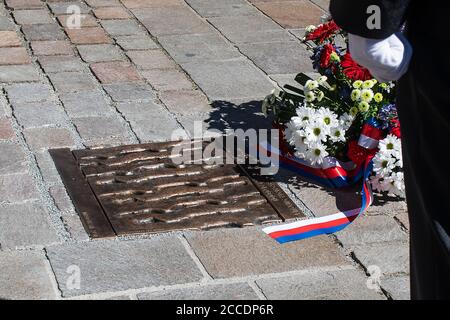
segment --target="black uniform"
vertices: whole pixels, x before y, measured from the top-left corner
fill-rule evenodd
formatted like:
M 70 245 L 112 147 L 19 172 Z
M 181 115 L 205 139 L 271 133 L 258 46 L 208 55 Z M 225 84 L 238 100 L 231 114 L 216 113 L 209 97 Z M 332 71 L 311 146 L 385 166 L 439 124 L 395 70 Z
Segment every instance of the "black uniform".
M 450 134 L 450 54 L 448 44 L 450 1 L 380 0 L 331 0 L 330 11 L 337 24 L 350 33 L 369 38 L 383 39 L 398 31 L 406 20 L 406 34 L 412 45 L 414 52 L 409 72 L 399 81 L 398 108 L 402 134 L 406 191 L 410 221 L 411 247 L 411 295 L 413 299 L 450 299 Z M 369 30 L 366 23 L 369 16 L 366 9 L 371 5 L 378 5 L 381 9 L 381 30 Z

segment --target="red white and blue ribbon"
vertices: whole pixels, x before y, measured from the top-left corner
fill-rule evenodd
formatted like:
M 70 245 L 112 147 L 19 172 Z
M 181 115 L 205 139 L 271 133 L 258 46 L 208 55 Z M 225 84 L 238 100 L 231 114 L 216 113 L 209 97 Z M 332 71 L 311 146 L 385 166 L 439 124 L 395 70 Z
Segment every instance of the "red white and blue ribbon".
M 362 168 L 354 168 L 349 170 L 348 164 L 341 164 L 338 160 L 332 161 L 328 160 L 321 166 L 312 166 L 308 164 L 303 160 L 296 157 L 284 154 L 279 150 L 266 143 L 259 144 L 260 152 L 265 152 L 278 155 L 280 159 L 280 164 L 289 169 L 293 170 L 301 175 L 312 179 L 322 184 L 333 187 L 341 187 L 349 185 L 363 178 L 362 195 L 362 204 L 360 208 L 327 216 L 298 221 L 290 223 L 272 226 L 263 229 L 264 232 L 281 244 L 294 241 L 305 239 L 324 234 L 331 234 L 342 230 L 349 225 L 369 208 L 373 201 L 373 196 L 370 184 L 368 179 L 372 172 L 372 156 L 366 159 Z M 366 123 L 363 127 L 362 133 L 358 144 L 367 149 L 377 149 L 379 141 L 383 138 L 383 132 L 370 123 Z M 347 169 L 343 168 L 347 165 Z

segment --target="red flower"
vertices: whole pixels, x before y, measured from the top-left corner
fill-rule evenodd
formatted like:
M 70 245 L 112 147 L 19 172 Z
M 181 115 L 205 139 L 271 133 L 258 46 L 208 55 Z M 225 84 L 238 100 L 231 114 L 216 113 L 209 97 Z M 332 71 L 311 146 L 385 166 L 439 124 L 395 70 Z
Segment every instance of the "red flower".
M 373 78 L 373 76 L 371 75 L 369 70 L 361 66 L 354 61 L 350 53 L 347 52 L 342 58 L 341 63 L 341 65 L 343 69 L 344 74 L 350 79 L 355 81 L 358 80 L 363 80 L 361 81 L 369 80 Z
M 401 139 L 401 132 L 400 123 L 398 119 L 393 119 L 391 122 L 391 124 L 390 133 L 394 135 L 400 139 Z
M 328 68 L 330 65 L 330 58 L 332 53 L 336 51 L 335 50 L 334 47 L 330 44 L 328 44 L 324 46 L 324 47 L 321 54 L 320 65 L 321 68 Z
M 316 40 L 320 43 L 324 42 L 327 39 L 341 30 L 336 24 L 333 20 L 329 22 L 320 26 L 308 35 L 306 36 L 306 40 L 308 41 L 312 40 Z

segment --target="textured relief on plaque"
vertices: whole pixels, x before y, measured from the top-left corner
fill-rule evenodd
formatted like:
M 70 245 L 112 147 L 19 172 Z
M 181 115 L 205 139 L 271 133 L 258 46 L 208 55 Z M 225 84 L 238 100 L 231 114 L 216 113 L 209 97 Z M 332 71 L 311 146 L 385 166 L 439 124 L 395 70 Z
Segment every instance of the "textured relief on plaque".
M 154 233 L 181 230 L 205 230 L 224 227 L 242 227 L 282 221 L 287 219 L 304 217 L 302 213 L 277 184 L 268 177 L 258 176 L 257 170 L 244 166 L 229 164 L 184 163 L 180 164 L 173 160 L 172 149 L 181 145 L 183 149 L 195 148 L 192 141 L 132 145 L 108 148 L 79 150 L 59 149 L 50 151 L 62 179 L 87 232 L 94 238 L 141 233 Z

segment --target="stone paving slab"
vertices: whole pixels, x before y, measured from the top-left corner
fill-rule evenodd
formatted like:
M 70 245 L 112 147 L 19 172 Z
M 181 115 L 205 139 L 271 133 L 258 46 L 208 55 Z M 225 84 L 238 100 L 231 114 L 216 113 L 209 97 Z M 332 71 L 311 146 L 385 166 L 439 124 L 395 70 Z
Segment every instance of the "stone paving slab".
M 407 242 L 408 236 L 401 229 L 398 223 L 392 218 L 385 216 L 361 216 L 349 227 L 338 233 L 336 235 L 338 239 L 346 248 L 350 248 L 356 245 L 397 241 L 402 241 Z
M 99 25 L 96 18 L 91 14 L 83 14 L 80 23 L 80 28 L 91 27 L 98 27 Z M 70 16 L 65 14 L 63 15 L 57 15 L 56 17 L 59 22 L 63 27 L 67 28 L 72 24 L 68 24 L 68 22 L 71 23 Z
M 222 37 L 218 34 L 214 33 L 207 33 L 205 34 L 193 34 L 169 36 L 162 36 L 158 37 L 159 41 L 170 54 L 173 59 L 179 63 L 194 61 L 223 60 L 232 59 L 241 57 L 241 54 Z
M 410 278 L 406 276 L 400 276 L 398 277 L 391 277 L 386 279 L 382 278 L 381 283 L 382 288 L 388 292 L 394 300 L 411 300 L 410 291 Z
M 84 63 L 75 57 L 69 56 L 39 56 L 39 61 L 43 69 L 47 74 L 51 73 L 64 72 L 69 72 L 86 71 L 87 67 L 82 64 Z
M 332 267 L 347 266 L 351 264 L 331 239 L 325 236 L 288 244 L 280 245 L 260 230 L 253 228 L 246 228 L 242 229 L 218 230 L 217 231 L 192 233 L 185 235 L 188 241 L 210 275 L 214 278 L 222 278 L 255 275 L 259 274 L 283 272 L 297 270 L 311 269 L 321 267 Z
M 10 31 L 14 30 L 15 26 L 14 25 L 11 21 L 11 20 L 6 17 L 2 16 L 0 16 L 0 30 L 5 31 Z
M 79 52 L 82 59 L 87 62 L 96 62 L 117 61 L 124 60 L 125 58 L 119 48 L 113 45 L 107 44 L 99 44 L 97 45 L 78 45 L 77 48 Z
M 116 291 L 173 284 L 178 284 L 199 281 L 202 277 L 201 273 L 178 239 L 174 237 L 149 240 L 131 241 L 99 241 L 82 243 L 74 245 L 66 245 L 47 247 L 47 253 L 59 285 L 64 297 L 74 296 L 91 293 Z M 65 272 L 72 264 L 79 267 L 81 274 L 81 280 L 80 289 L 71 290 L 65 285 L 69 275 Z
M 99 90 L 92 90 L 88 91 L 61 94 L 60 97 L 63 104 L 64 108 L 68 115 L 72 118 L 95 116 L 107 116 L 113 114 L 113 110 L 106 99 L 103 93 Z
M 33 178 L 27 173 L 21 173 L 19 174 L 0 175 L 0 203 L 13 203 L 25 201 L 32 199 L 37 199 L 39 195 L 35 186 Z
M 143 35 L 145 32 L 138 24 L 135 20 L 103 20 L 101 23 L 105 31 L 110 35 L 115 37 L 116 36 L 139 35 Z
M 251 43 L 260 42 L 283 41 L 295 40 L 295 38 L 282 28 L 279 25 L 269 18 L 261 14 L 253 16 L 234 16 L 209 18 L 208 21 L 212 24 L 229 40 L 234 43 Z M 246 30 L 246 32 L 242 32 L 242 30 Z
M 20 145 L 12 143 L 7 142 L 5 143 L 0 143 L 0 164 L 1 162 L 0 170 L 0 174 L 14 173 L 18 173 L 26 171 L 27 160 L 26 160 L 24 151 Z
M 238 48 L 260 68 L 268 74 L 288 74 L 313 71 L 310 59 L 309 60 L 310 53 L 305 49 L 303 45 L 292 41 L 287 42 L 254 43 L 248 44 L 240 44 Z
M 150 0 L 152 1 L 144 0 L 121 0 L 122 3 L 127 7 L 131 9 L 140 8 L 153 8 L 169 6 L 170 7 L 184 4 L 183 0 Z
M 69 7 L 75 5 L 79 7 L 80 9 L 80 13 L 84 14 L 85 13 L 89 13 L 91 10 L 86 4 L 81 1 L 60 1 L 58 2 L 51 2 L 48 4 L 50 7 L 51 11 L 55 14 L 67 14 L 68 10 Z
M 155 98 L 154 92 L 149 85 L 142 83 L 121 83 L 119 84 L 104 85 L 103 87 L 115 102 L 131 101 L 142 100 L 150 100 Z
M 95 144 L 96 142 L 101 143 L 101 141 L 106 139 L 113 138 L 122 138 L 125 140 L 130 137 L 124 123 L 117 117 L 107 117 L 101 116 L 99 117 L 82 117 L 74 119 L 73 118 L 73 122 L 76 127 L 78 132 L 84 141 L 89 141 Z
M 160 98 L 169 109 L 171 112 L 179 114 L 190 114 L 195 113 L 208 112 L 212 110 L 212 108 L 207 99 L 200 91 L 196 90 L 177 90 L 175 91 L 165 91 L 160 94 Z
M 127 55 L 134 64 L 140 69 L 148 70 L 151 69 L 173 69 L 177 66 L 175 62 L 171 59 L 161 50 L 141 50 L 139 51 L 132 51 L 127 53 Z
M 66 115 L 63 108 L 57 104 L 53 101 L 46 101 L 44 102 L 34 102 L 13 104 L 13 109 L 16 117 L 20 125 L 24 128 L 29 128 L 49 126 L 63 126 L 67 122 Z
M 132 9 L 132 11 L 141 23 L 148 29 L 151 34 L 156 36 L 167 35 L 172 35 L 195 34 L 213 32 L 211 26 L 206 22 L 198 18 L 198 17 L 191 9 L 186 6 L 172 6 L 170 7 L 158 7 L 146 9 Z
M 0 274 L 0 299 L 18 299 L 22 300 L 35 299 L 57 299 L 56 291 L 52 285 L 49 271 L 45 261 L 45 255 L 39 251 L 16 251 L 14 252 L 0 252 L 0 267 L 2 271 Z
M 11 83 L 20 82 L 27 82 L 38 81 L 40 80 L 40 76 L 35 66 L 31 65 L 8 65 L 4 66 L 0 66 L 0 82 L 7 82 Z
M 308 273 L 300 275 L 269 279 L 261 279 L 256 281 L 257 285 L 262 289 L 264 295 L 270 300 L 382 300 L 386 298 L 374 290 L 368 289 L 366 285 L 367 278 L 362 270 L 344 270 L 340 271 L 320 272 Z
M 330 0 L 310 0 L 314 3 L 320 7 L 324 10 L 328 10 L 329 6 Z
M 296 28 L 305 27 L 309 25 L 317 25 L 321 22 L 319 17 L 325 13 L 325 12 L 307 0 L 298 0 L 294 1 L 272 2 L 256 2 L 255 6 L 285 28 Z
M 73 137 L 71 132 L 65 128 L 57 128 L 46 127 L 42 128 L 35 128 L 25 129 L 23 132 L 26 140 L 31 149 L 35 151 L 43 150 L 47 149 L 56 148 L 72 147 L 76 144 Z
M 243 0 L 229 0 L 225 1 L 207 0 L 187 0 L 186 2 L 203 17 L 207 17 L 236 16 L 254 15 L 259 14 L 258 10 L 251 6 L 247 1 Z
M 73 50 L 70 44 L 70 42 L 66 41 L 35 41 L 30 44 L 35 55 L 40 56 L 63 55 L 73 55 Z
M 20 11 L 15 11 L 14 10 L 13 15 L 17 23 L 23 25 L 47 24 L 49 24 L 53 22 L 52 18 L 46 10 L 18 10 Z
M 51 87 L 45 84 L 39 83 L 25 83 L 21 84 L 16 84 L 5 87 L 9 100 L 13 103 L 38 102 L 52 99 Z
M 15 138 L 15 134 L 10 120 L 6 118 L 0 118 L 0 141 L 3 141 L 12 140 Z
M 139 300 L 259 300 L 257 295 L 251 287 L 246 283 L 237 283 L 235 284 L 207 285 L 203 286 L 197 286 L 185 289 L 178 289 L 168 290 L 146 293 L 142 293 L 137 296 Z
M 382 274 L 386 275 L 399 274 L 409 274 L 409 247 L 407 243 L 399 242 L 393 242 L 389 243 L 380 243 L 368 245 L 362 245 L 354 248 L 353 250 L 356 257 L 367 269 L 370 266 L 376 266 L 380 268 Z
M 89 237 L 84 228 L 78 215 L 64 215 L 62 218 L 65 227 L 69 233 L 72 239 L 74 239 L 77 241 L 88 241 Z
M 0 47 L 14 47 L 21 46 L 21 41 L 16 32 L 12 31 L 0 31 Z
M 62 185 L 62 182 L 58 172 L 54 164 L 53 160 L 47 150 L 35 151 L 36 161 L 42 176 L 47 185 L 53 185 L 57 184 Z
M 212 100 L 224 100 L 242 98 L 260 98 L 265 96 L 273 89 L 273 85 L 265 78 L 263 73 L 246 60 L 236 61 L 228 61 L 194 62 L 186 63 L 182 65 L 192 78 L 206 94 Z
M 50 81 L 51 81 L 57 91 L 63 93 L 72 92 L 85 91 L 90 90 L 96 86 L 96 84 L 92 76 L 86 73 L 80 72 L 61 72 L 59 73 L 55 73 L 49 74 Z
M 121 36 L 115 37 L 116 43 L 120 46 L 125 50 L 142 50 L 155 49 L 159 49 L 159 46 L 150 38 L 144 35 L 130 35 L 126 36 Z
M 12 248 L 35 245 L 47 245 L 59 242 L 59 240 L 53 228 L 50 224 L 48 218 L 48 214 L 43 208 L 40 203 L 34 201 L 21 204 L 0 205 L 0 244 L 2 248 Z
M 6 4 L 10 7 L 16 9 L 14 10 L 27 9 L 41 9 L 44 5 L 44 3 L 40 0 L 6 0 Z
M 154 69 L 150 70 L 141 71 L 142 76 L 158 91 L 182 90 L 186 90 L 193 89 L 193 84 L 189 80 L 184 73 L 176 69 L 164 69 L 166 70 L 158 69 Z
M 51 24 L 29 25 L 22 26 L 22 30 L 24 34 L 28 41 L 42 41 L 46 40 L 48 41 L 65 40 L 66 36 L 56 23 Z

